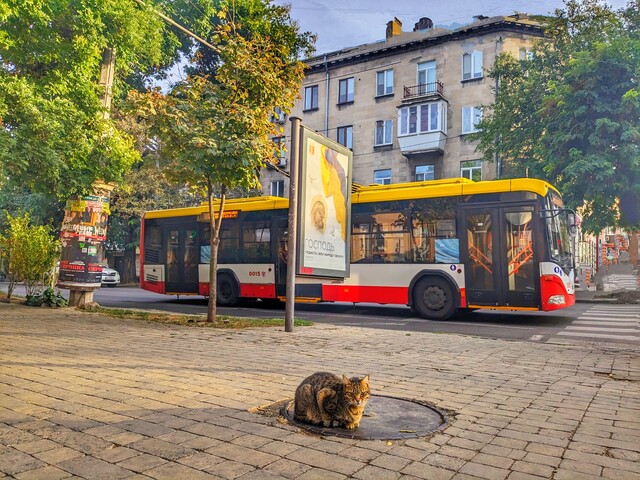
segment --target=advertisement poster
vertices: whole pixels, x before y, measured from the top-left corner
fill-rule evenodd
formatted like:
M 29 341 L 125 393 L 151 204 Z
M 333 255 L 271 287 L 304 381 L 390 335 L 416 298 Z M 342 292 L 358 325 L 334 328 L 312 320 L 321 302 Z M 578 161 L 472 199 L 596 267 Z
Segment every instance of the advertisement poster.
M 343 278 L 349 275 L 350 255 L 350 219 L 352 151 L 318 134 L 302 128 L 299 206 L 298 275 L 322 276 Z
M 65 288 L 81 285 L 87 287 L 99 287 L 101 283 L 103 252 L 103 245 L 106 238 L 107 221 L 109 213 L 109 198 L 101 196 L 88 196 L 80 199 L 71 200 L 67 201 L 60 237 L 62 248 L 58 279 L 58 286 Z

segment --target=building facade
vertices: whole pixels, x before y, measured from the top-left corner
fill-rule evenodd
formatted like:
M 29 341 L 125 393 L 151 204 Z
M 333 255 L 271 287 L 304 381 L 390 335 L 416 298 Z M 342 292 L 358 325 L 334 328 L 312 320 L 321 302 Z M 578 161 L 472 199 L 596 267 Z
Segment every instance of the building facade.
M 495 83 L 486 73 L 493 65 L 497 56 L 505 51 L 520 59 L 526 58 L 529 46 L 543 35 L 541 25 L 523 15 L 488 17 L 479 16 L 469 25 L 453 30 L 433 28 L 430 18 L 421 18 L 410 32 L 404 32 L 398 18 L 388 22 L 385 41 L 348 48 L 315 57 L 304 62 L 308 65 L 298 101 L 290 114 L 301 118 L 303 125 L 345 145 L 353 151 L 353 182 L 357 184 L 396 183 L 456 177 L 465 177 L 477 180 L 499 177 L 499 162 L 483 162 L 474 142 L 465 138 L 474 131 L 483 113 L 482 106 L 493 103 Z M 277 139 L 283 146 L 281 157 L 275 161 L 278 168 L 266 168 L 261 175 L 264 195 L 288 196 L 288 178 L 282 173 L 288 171 L 288 142 L 290 138 L 290 123 L 285 115 L 273 119 L 284 126 L 284 135 Z

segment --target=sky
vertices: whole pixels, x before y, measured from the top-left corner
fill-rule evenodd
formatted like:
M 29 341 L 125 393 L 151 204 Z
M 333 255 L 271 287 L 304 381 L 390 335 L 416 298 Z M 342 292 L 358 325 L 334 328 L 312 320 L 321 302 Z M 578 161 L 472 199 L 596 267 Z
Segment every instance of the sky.
M 422 17 L 429 17 L 435 25 L 448 26 L 455 23 L 463 25 L 472 22 L 474 15 L 498 16 L 512 14 L 516 12 L 535 14 L 552 14 L 556 8 L 562 8 L 564 4 L 561 0 L 437 0 L 274 0 L 276 4 L 292 4 L 291 17 L 299 22 L 301 31 L 309 31 L 317 34 L 316 55 L 328 52 L 385 39 L 386 23 L 396 17 L 403 23 L 403 31 L 412 31 L 415 23 Z M 608 4 L 617 9 L 626 6 L 626 0 L 607 0 Z

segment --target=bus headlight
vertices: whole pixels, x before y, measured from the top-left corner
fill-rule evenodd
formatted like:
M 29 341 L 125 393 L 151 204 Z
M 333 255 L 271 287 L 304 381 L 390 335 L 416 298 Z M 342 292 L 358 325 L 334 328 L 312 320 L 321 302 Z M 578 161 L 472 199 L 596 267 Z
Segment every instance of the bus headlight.
M 548 298 L 548 304 L 553 305 L 563 305 L 566 303 L 565 296 L 563 295 L 553 295 Z

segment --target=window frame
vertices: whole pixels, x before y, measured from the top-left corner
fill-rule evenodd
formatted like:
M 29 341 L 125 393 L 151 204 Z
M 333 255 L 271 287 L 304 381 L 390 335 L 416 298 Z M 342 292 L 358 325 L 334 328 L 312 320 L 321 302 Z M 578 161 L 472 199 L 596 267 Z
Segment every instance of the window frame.
M 270 186 L 270 196 L 281 197 L 285 197 L 284 190 L 285 190 L 284 185 L 284 180 L 274 180 L 276 181 L 271 181 Z M 281 186 L 282 194 L 277 194 L 280 190 L 280 186 Z M 274 184 L 276 187 L 276 191 L 274 195 L 274 192 Z
M 393 141 L 393 119 L 387 120 L 377 120 L 376 123 L 374 135 L 374 147 L 392 145 Z M 381 128 L 383 141 L 381 144 L 378 140 L 380 128 Z
M 305 86 L 304 95 L 304 111 L 309 111 L 318 110 L 319 100 L 318 95 L 319 97 L 319 88 L 317 84 L 315 85 Z
M 352 150 L 353 148 L 353 125 L 347 125 L 343 126 L 337 127 L 336 132 L 336 138 L 338 143 Z M 345 135 L 343 141 L 341 141 L 341 135 Z
M 433 165 L 417 165 L 415 168 L 414 173 L 414 177 L 415 181 L 426 181 L 435 180 L 435 166 Z M 419 180 L 418 175 L 424 175 L 428 173 L 430 173 L 432 178 L 424 178 L 420 179 Z M 427 171 L 418 173 L 418 169 L 422 169 L 420 168 L 425 168 L 426 170 Z
M 340 79 L 338 83 L 338 105 L 353 103 L 355 98 L 355 77 L 349 77 L 344 79 Z M 347 86 L 343 96 L 343 86 Z
M 461 161 L 460 166 L 460 176 L 474 181 L 482 181 L 482 174 L 483 164 L 482 160 L 467 160 L 465 161 Z M 479 174 L 479 178 L 475 179 L 474 176 L 474 172 Z M 469 175 L 465 175 L 466 172 Z
M 391 184 L 392 172 L 393 171 L 389 168 L 390 169 L 382 169 L 374 170 L 374 176 L 373 183 L 376 184 L 387 185 Z M 382 176 L 383 172 L 388 172 L 388 175 Z
M 480 131 L 477 127 L 478 123 L 482 120 L 483 116 L 483 112 L 482 107 L 476 106 L 462 106 L 462 112 L 461 133 L 462 135 L 474 133 Z
M 471 52 L 467 52 L 463 53 L 462 58 L 462 81 L 466 81 L 479 79 L 483 78 L 483 52 L 480 50 L 474 50 Z M 469 72 L 465 71 L 465 62 L 468 58 L 468 62 Z
M 376 97 L 381 97 L 395 94 L 394 93 L 394 69 L 387 69 L 382 71 L 378 71 L 376 74 Z M 390 76 L 390 86 L 389 83 L 389 74 Z
M 446 117 L 447 113 L 445 101 L 437 101 L 403 107 L 398 110 L 398 130 L 397 135 L 398 137 L 428 133 L 437 132 L 441 132 L 446 133 Z M 432 122 L 434 118 L 433 113 L 433 108 L 437 109 L 435 116 L 436 122 L 436 127 L 432 129 Z M 425 118 L 428 124 L 428 129 L 422 129 Z M 425 117 L 422 112 L 425 107 L 428 111 Z M 415 109 L 415 114 L 411 111 Z

